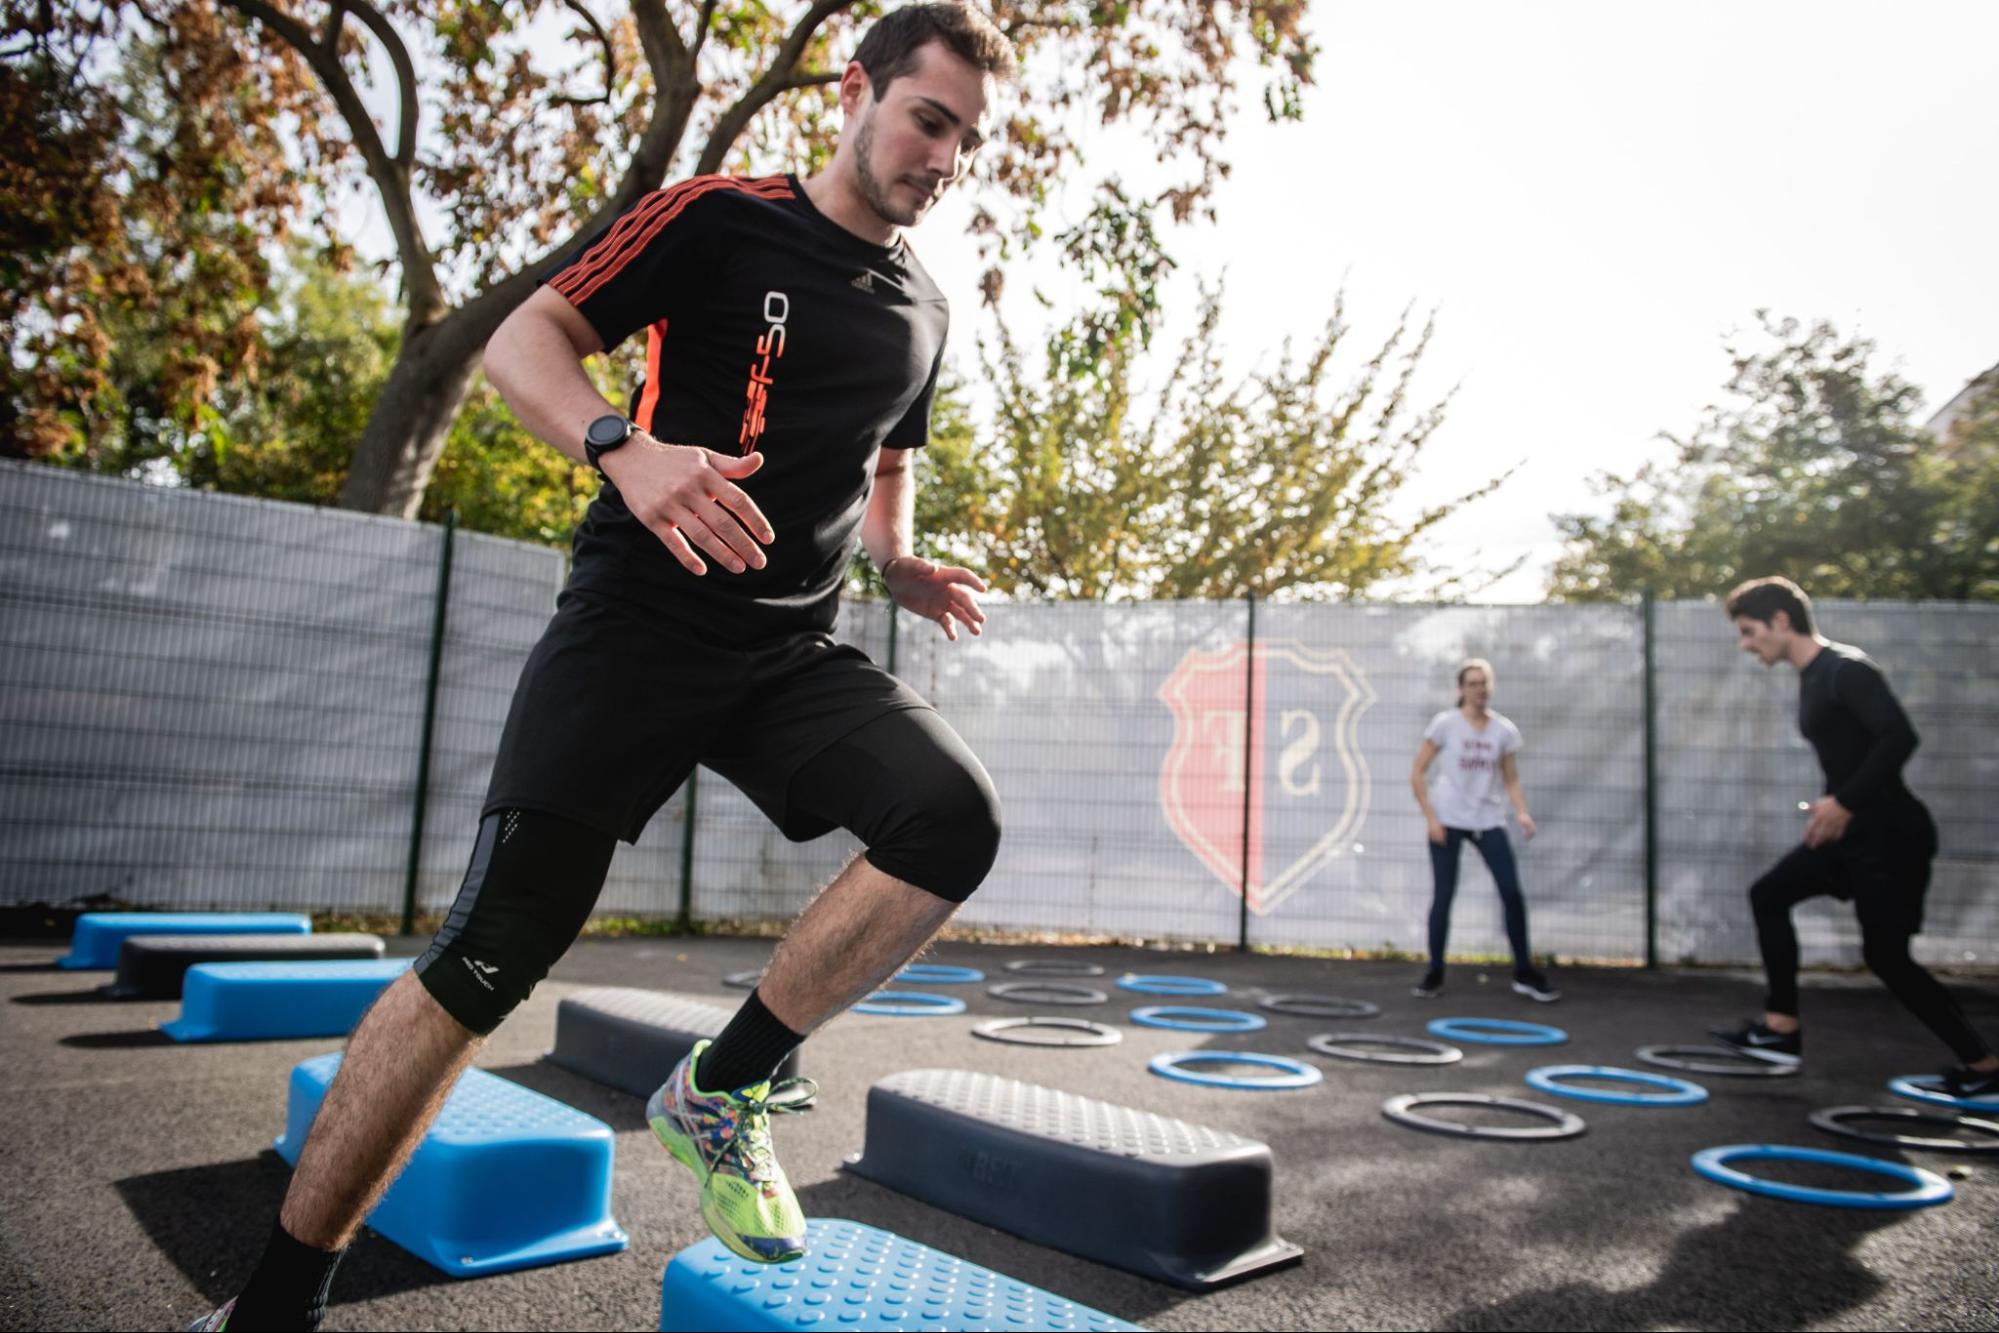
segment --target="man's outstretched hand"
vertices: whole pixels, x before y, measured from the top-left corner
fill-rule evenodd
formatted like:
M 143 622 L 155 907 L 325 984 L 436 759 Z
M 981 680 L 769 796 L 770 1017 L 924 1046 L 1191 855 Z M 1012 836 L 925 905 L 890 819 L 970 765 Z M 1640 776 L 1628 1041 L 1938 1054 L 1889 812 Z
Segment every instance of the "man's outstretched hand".
M 987 591 L 987 585 L 968 569 L 939 565 L 915 556 L 903 556 L 890 560 L 881 572 L 895 604 L 925 619 L 938 622 L 949 639 L 956 641 L 960 624 L 977 637 L 986 618 L 973 593 Z

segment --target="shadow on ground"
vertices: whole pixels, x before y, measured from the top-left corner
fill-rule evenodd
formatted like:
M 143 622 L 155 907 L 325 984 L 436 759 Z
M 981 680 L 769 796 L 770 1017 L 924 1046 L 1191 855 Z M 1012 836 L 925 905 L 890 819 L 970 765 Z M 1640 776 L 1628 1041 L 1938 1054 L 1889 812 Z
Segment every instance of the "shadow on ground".
M 212 1303 L 218 1304 L 236 1294 L 264 1245 L 290 1176 L 290 1167 L 272 1150 L 255 1158 L 129 1177 L 113 1182 L 120 1196 L 158 1249 Z M 453 1279 L 365 1228 L 340 1266 L 339 1289 L 341 1302 L 358 1301 L 452 1283 Z M 218 1265 L 218 1256 L 230 1256 L 235 1266 Z
M 89 1050 L 107 1050 L 140 1049 L 171 1046 L 177 1044 L 167 1034 L 157 1029 L 149 1028 L 102 1033 L 70 1034 L 59 1039 L 60 1044 L 71 1048 Z

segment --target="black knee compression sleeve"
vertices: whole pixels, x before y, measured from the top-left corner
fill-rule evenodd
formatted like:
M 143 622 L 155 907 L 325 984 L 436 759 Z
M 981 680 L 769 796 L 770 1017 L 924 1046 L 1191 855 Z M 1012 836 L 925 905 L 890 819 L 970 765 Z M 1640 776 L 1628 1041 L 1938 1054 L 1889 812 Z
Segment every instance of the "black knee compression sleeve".
M 483 1036 L 496 1028 L 527 996 L 578 936 L 601 890 L 615 845 L 613 836 L 563 818 L 511 808 L 491 813 L 482 820 L 466 877 L 446 922 L 414 967 L 421 982 L 442 1007 L 466 1028 Z
M 848 828 L 864 841 L 867 858 L 877 869 L 953 903 L 967 900 L 992 868 L 1000 840 L 1000 804 L 990 778 L 960 737 L 934 711 L 904 710 L 878 718 L 825 750 L 796 773 L 787 796 L 793 806 Z

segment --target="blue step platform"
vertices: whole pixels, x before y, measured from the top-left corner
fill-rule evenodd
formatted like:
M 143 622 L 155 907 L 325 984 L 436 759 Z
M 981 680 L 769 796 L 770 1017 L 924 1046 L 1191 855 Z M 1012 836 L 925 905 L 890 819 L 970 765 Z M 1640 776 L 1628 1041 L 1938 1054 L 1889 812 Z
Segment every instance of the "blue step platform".
M 346 1036 L 382 991 L 411 966 L 411 959 L 362 959 L 289 962 L 220 962 L 190 966 L 184 977 L 181 1015 L 160 1028 L 176 1041 L 189 1042 Z
M 712 1238 L 683 1250 L 668 1263 L 662 1282 L 661 1333 L 705 1333 L 709 1330 L 813 1330 L 829 1333 L 852 1329 L 928 1331 L 993 1330 L 1015 1331 L 1066 1330 L 1082 1333 L 1143 1328 L 873 1226 L 841 1219 L 810 1219 L 807 1225 L 807 1253 L 803 1259 L 774 1267 L 741 1260 Z
M 58 966 L 67 969 L 112 969 L 118 965 L 122 943 L 129 936 L 151 934 L 310 934 L 312 929 L 309 916 L 286 913 L 175 913 L 134 912 L 128 913 L 87 913 L 78 917 L 72 936 L 70 953 L 57 960 Z
M 462 1075 L 407 1167 L 366 1220 L 375 1231 L 453 1277 L 480 1276 L 622 1251 L 629 1240 L 610 1215 L 614 1137 L 609 1125 L 549 1097 L 475 1068 Z M 293 1166 L 342 1057 L 337 1053 L 302 1061 L 291 1073 L 288 1124 L 273 1146 Z

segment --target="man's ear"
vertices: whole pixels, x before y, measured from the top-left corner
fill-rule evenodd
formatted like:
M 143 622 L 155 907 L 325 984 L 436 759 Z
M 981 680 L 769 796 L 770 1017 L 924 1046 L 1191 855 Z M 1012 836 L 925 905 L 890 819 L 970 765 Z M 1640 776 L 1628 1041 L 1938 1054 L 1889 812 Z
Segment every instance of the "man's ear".
M 839 85 L 839 97 L 843 112 L 851 116 L 861 111 L 872 94 L 872 84 L 864 68 L 856 61 L 850 61 L 843 72 Z

